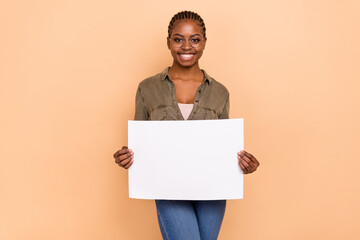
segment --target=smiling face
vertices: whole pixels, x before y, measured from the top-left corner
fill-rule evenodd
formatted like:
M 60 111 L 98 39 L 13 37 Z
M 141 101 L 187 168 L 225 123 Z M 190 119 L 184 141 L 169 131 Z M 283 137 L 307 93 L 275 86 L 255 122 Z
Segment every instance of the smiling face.
M 182 20 L 178 21 L 172 30 L 170 37 L 167 41 L 168 45 L 174 60 L 173 64 L 179 65 L 182 67 L 191 67 L 198 64 L 198 61 L 202 55 L 206 42 L 206 37 L 204 40 L 202 29 L 195 21 L 191 20 Z M 179 43 L 179 42 L 183 41 L 183 44 Z

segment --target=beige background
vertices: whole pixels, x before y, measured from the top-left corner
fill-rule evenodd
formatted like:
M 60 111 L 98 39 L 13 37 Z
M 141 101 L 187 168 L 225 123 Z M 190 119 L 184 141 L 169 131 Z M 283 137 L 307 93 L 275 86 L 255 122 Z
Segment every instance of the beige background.
M 212 76 L 227 86 L 231 95 L 231 118 L 245 118 L 245 148 L 262 162 L 257 173 L 245 177 L 244 199 L 229 201 L 219 239 L 245 239 L 249 240 L 360 239 L 359 219 L 360 215 L 359 139 L 360 129 L 360 46 L 360 2 L 356 0 L 314 0 L 292 1 L 287 0 L 223 1 L 145 1 L 85 0 L 20 1 L 0 0 L 0 137 L 1 149 L 0 162 L 0 240 L 25 239 L 47 240 L 52 239 L 160 239 L 154 201 L 128 199 L 127 172 L 116 165 L 111 154 L 127 142 L 127 120 L 133 118 L 136 86 L 144 78 L 159 72 L 171 64 L 171 56 L 166 46 L 167 26 L 173 14 L 184 9 L 196 11 L 204 18 L 208 32 L 208 42 L 200 64 Z

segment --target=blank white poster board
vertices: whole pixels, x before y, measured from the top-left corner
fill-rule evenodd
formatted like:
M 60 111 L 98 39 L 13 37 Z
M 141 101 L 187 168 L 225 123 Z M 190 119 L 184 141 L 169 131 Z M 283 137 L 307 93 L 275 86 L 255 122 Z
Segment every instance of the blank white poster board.
M 243 119 L 225 119 L 223 120 L 157 121 L 128 121 L 128 147 L 134 151 L 134 162 L 128 170 L 129 182 L 129 198 L 146 199 L 199 200 L 243 199 L 243 172 L 238 164 L 237 153 L 244 148 Z

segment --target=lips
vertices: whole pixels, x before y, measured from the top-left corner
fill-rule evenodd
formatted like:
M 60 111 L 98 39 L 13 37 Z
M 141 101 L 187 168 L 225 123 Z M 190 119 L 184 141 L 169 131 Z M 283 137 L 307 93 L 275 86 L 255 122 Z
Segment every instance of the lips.
M 187 54 L 179 54 L 180 59 L 184 61 L 186 61 L 190 60 L 194 58 L 195 54 L 185 53 Z

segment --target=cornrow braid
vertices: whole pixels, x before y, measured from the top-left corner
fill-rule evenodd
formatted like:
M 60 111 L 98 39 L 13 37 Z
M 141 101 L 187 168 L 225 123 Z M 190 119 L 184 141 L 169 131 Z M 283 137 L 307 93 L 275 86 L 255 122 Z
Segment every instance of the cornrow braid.
M 168 36 L 170 39 L 172 30 L 174 27 L 176 22 L 182 20 L 193 20 L 197 22 L 198 22 L 198 24 L 202 29 L 204 39 L 206 36 L 206 31 L 205 24 L 202 18 L 196 13 L 189 11 L 181 11 L 183 12 L 179 12 L 175 15 L 174 15 L 169 24 L 168 29 Z

